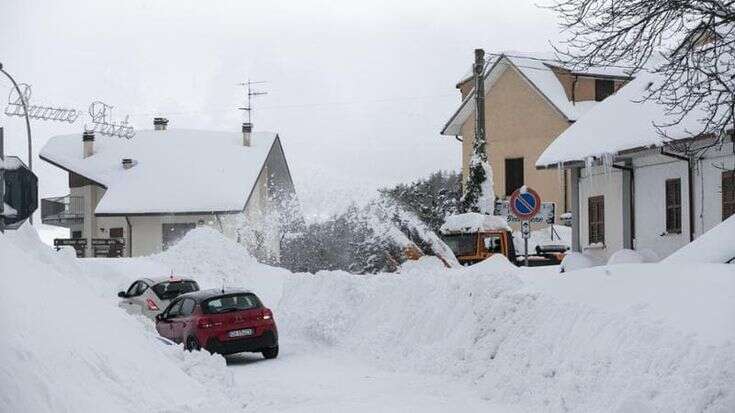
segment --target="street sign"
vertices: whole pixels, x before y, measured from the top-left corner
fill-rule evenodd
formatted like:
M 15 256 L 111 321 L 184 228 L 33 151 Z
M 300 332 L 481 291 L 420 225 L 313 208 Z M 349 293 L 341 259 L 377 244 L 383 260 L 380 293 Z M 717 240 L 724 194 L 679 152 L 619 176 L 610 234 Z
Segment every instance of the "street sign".
M 521 220 L 524 221 L 531 219 L 539 213 L 541 206 L 541 199 L 537 192 L 530 188 L 524 186 L 524 187 L 518 189 L 510 196 L 509 203 L 510 211 Z
M 521 226 L 521 232 L 523 239 L 529 239 L 530 237 L 530 223 L 527 221 L 522 221 Z
M 62 239 L 56 238 L 58 239 L 54 239 L 54 246 L 58 247 L 63 246 L 86 247 L 87 243 L 87 238 L 78 238 Z
M 34 213 L 38 206 L 38 178 L 18 157 L 12 156 L 7 156 L 4 161 L 4 168 L 2 172 L 4 175 L 4 203 L 9 206 L 15 211 L 15 215 L 9 216 L 4 214 L 5 229 L 17 229 Z
M 538 214 L 527 221 L 537 224 L 541 223 L 548 224 L 555 224 L 555 202 L 542 202 L 540 210 Z M 510 202 L 499 200 L 495 202 L 494 215 L 499 216 L 505 216 L 509 223 L 519 222 L 523 221 L 510 211 Z

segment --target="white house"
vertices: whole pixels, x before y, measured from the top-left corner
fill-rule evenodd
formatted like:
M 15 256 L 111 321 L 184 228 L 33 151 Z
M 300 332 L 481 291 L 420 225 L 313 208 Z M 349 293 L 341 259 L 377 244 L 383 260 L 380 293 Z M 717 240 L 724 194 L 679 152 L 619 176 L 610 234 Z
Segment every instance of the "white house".
M 536 162 L 537 169 L 562 168 L 571 170 L 573 229 L 573 249 L 590 253 L 604 259 L 622 248 L 653 250 L 659 257 L 665 257 L 705 232 L 735 212 L 735 157 L 732 135 L 721 137 L 704 137 L 691 134 L 700 128 L 701 113 L 692 113 L 676 125 L 664 128 L 663 136 L 656 127 L 670 121 L 663 106 L 653 101 L 642 101 L 648 89 L 660 79 L 651 74 L 642 73 L 617 93 L 600 103 L 550 144 Z
M 243 124 L 242 133 L 168 129 L 166 119 L 156 117 L 153 130 L 140 131 L 130 140 L 90 133 L 52 137 L 39 153 L 42 159 L 68 172 L 70 193 L 66 196 L 42 200 L 42 218 L 44 223 L 70 228 L 72 239 L 55 241 L 61 245 L 74 245 L 80 256 L 141 256 L 163 251 L 196 225 L 208 225 L 218 229 L 231 238 L 244 242 L 243 229 L 256 238 L 253 247 L 271 256 L 279 254 L 279 228 L 265 228 L 268 212 L 279 207 L 281 202 L 294 195 L 294 188 L 279 136 L 275 133 L 266 132 L 252 133 L 252 124 Z

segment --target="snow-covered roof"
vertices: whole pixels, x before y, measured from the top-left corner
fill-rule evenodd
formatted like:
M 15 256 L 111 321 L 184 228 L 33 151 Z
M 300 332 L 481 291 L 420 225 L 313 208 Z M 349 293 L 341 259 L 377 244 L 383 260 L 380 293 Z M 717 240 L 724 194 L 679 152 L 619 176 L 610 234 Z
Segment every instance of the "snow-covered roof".
M 541 95 L 566 118 L 571 121 L 576 121 L 597 102 L 571 102 L 568 98 L 562 84 L 556 74 L 552 71 L 552 67 L 580 75 L 626 77 L 630 76 L 623 69 L 600 67 L 590 68 L 580 72 L 567 69 L 551 54 L 518 52 L 503 52 L 495 56 L 485 74 L 485 94 L 489 90 L 505 71 L 511 67 L 515 69 L 536 88 Z M 459 135 L 461 127 L 474 112 L 474 106 L 470 104 L 474 99 L 474 88 L 462 102 L 460 106 L 445 125 L 442 131 L 443 135 Z M 459 82 L 461 83 L 471 78 L 471 74 Z
M 243 146 L 241 133 L 174 129 L 160 131 L 148 130 L 137 131 L 135 138 L 129 140 L 97 135 L 94 142 L 94 155 L 83 159 L 81 134 L 51 137 L 40 153 L 41 158 L 64 169 L 74 172 L 107 188 L 95 211 L 96 214 L 111 215 L 209 212 L 231 212 L 243 210 L 270 151 L 278 137 L 275 133 L 265 132 L 253 133 L 251 147 Z M 127 170 L 122 167 L 122 158 L 134 159 L 135 165 Z
M 581 161 L 589 157 L 601 157 L 608 154 L 615 154 L 624 150 L 645 147 L 659 146 L 672 139 L 681 139 L 690 138 L 699 125 L 697 113 L 693 113 L 677 125 L 665 128 L 667 137 L 661 136 L 655 125 L 674 120 L 666 114 L 665 107 L 653 100 L 643 101 L 648 89 L 659 80 L 658 76 L 648 72 L 641 72 L 636 78 L 624 86 L 620 90 L 589 110 L 587 114 L 558 136 L 546 149 L 535 163 L 540 167 L 556 165 L 562 162 Z
M 440 232 L 443 234 L 466 233 L 471 233 L 504 230 L 510 230 L 506 217 L 502 216 L 497 216 L 482 214 L 474 212 L 458 214 L 447 216 L 444 223 L 440 228 Z

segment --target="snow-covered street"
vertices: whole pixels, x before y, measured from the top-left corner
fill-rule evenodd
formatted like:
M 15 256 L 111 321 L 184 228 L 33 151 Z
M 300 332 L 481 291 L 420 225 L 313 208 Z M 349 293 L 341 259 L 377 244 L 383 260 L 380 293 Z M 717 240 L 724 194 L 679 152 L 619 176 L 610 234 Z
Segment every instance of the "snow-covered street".
M 522 410 L 484 400 L 470 384 L 458 379 L 379 368 L 344 351 L 332 349 L 302 340 L 283 338 L 281 342 L 281 354 L 277 360 L 264 360 L 260 355 L 244 354 L 228 356 L 227 363 L 235 377 L 235 390 L 245 392 L 250 400 L 245 407 L 244 412 L 376 412 L 444 412 L 453 410 L 465 412 L 509 412 Z M 382 351 L 392 351 L 387 345 Z

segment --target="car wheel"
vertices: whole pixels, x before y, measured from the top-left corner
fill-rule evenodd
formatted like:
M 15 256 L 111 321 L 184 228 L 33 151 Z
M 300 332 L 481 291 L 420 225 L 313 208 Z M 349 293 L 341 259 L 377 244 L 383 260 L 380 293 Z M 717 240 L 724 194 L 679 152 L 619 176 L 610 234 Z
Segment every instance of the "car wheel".
M 262 355 L 267 359 L 274 359 L 278 356 L 279 350 L 279 348 L 280 347 L 276 346 L 271 348 L 267 348 L 262 351 Z
M 185 347 L 187 351 L 199 351 L 200 349 L 200 345 L 196 337 L 192 336 L 191 336 L 187 339 Z

